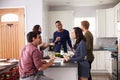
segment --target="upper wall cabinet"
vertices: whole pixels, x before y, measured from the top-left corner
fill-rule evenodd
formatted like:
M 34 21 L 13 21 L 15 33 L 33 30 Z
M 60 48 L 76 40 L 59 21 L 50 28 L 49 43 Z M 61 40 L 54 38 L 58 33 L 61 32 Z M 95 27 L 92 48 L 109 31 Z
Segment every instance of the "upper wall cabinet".
M 115 34 L 116 30 L 115 32 L 115 26 L 114 19 L 115 21 L 114 14 L 114 9 L 112 8 L 108 9 L 104 9 L 98 10 L 96 12 L 96 19 L 97 33 L 97 37 L 116 37 L 116 32 Z
M 106 9 L 106 37 L 116 37 L 116 32 L 115 19 L 114 12 L 114 8 L 109 8 L 111 9 Z
M 119 3 L 114 7 L 115 17 L 115 24 L 117 37 L 120 32 L 120 28 L 118 26 L 119 24 L 117 23 L 120 23 L 120 3 Z
M 96 19 L 97 33 L 97 37 L 105 37 L 106 36 L 105 31 L 106 33 L 106 10 L 104 9 L 100 9 L 102 10 L 97 10 L 96 13 Z
M 116 18 L 117 22 L 120 22 L 120 3 L 119 3 L 115 6 L 115 10 Z
M 53 37 L 53 33 L 58 29 L 55 27 L 55 23 L 58 19 L 59 20 L 62 22 L 63 28 L 69 30 L 70 33 L 70 31 L 73 27 L 73 21 L 74 23 L 73 19 L 74 21 L 73 15 L 73 11 L 50 11 L 48 15 L 50 15 L 48 17 L 49 21 L 48 19 L 49 23 L 48 21 L 49 29 L 48 28 L 49 32 L 48 30 L 49 34 L 49 38 L 52 38 Z

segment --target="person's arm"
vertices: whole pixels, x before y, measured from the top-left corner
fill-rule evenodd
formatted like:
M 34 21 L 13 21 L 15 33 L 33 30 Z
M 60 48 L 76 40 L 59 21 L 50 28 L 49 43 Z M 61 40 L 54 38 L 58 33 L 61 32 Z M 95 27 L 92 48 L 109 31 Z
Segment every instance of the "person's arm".
M 55 38 L 55 33 L 54 31 L 53 38 L 53 44 L 55 42 L 56 36 Z
M 36 49 L 33 53 L 32 55 L 33 61 L 34 64 L 37 69 L 43 71 L 44 70 L 53 64 L 54 60 L 55 59 L 51 59 L 48 63 L 44 64 L 43 64 L 41 60 L 42 60 L 42 54 L 39 52 L 40 51 Z
M 49 44 L 47 44 L 43 42 L 40 44 L 40 50 L 43 50 L 49 47 Z
M 54 59 L 52 59 L 47 63 L 41 65 L 43 66 L 39 67 L 39 69 L 37 70 L 43 71 L 54 63 Z
M 76 50 L 76 53 L 75 51 L 76 56 L 73 57 L 69 60 L 72 61 L 80 61 L 84 59 L 87 52 L 86 49 L 86 45 L 82 43 L 81 42 Z
M 67 32 L 67 37 L 68 35 L 67 42 L 68 44 L 71 49 L 72 49 L 72 45 L 71 40 L 69 34 L 69 32 Z

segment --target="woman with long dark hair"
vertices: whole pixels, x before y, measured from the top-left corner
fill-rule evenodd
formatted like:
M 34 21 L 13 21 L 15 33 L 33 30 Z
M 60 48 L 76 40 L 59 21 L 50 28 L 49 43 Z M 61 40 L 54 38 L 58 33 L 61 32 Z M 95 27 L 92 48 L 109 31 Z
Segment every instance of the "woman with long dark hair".
M 78 74 L 79 80 L 88 80 L 89 76 L 89 64 L 87 60 L 86 59 L 87 52 L 86 45 L 86 39 L 83 34 L 81 29 L 78 27 L 74 27 L 72 33 L 72 38 L 75 39 L 76 39 L 76 41 L 74 45 L 74 50 L 75 50 L 74 54 L 71 58 L 69 57 L 65 57 L 65 60 L 68 61 L 75 62 L 75 60 L 78 64 Z
M 41 31 L 41 26 L 39 25 L 35 25 L 33 28 L 33 32 L 39 31 L 40 33 Z
M 37 24 L 38 25 L 34 25 L 33 30 L 33 32 L 38 32 L 36 31 L 42 32 L 41 27 L 41 26 Z M 49 45 L 48 45 L 44 42 L 43 42 L 38 46 L 40 46 L 40 50 L 42 50 L 46 49 Z

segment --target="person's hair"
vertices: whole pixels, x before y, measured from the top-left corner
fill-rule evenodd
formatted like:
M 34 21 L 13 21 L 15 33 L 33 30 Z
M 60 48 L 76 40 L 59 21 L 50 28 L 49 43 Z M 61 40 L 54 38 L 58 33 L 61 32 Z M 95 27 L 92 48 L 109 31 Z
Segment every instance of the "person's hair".
M 34 31 L 30 32 L 27 34 L 27 40 L 28 42 L 32 42 L 33 40 L 31 39 L 36 38 L 38 37 L 36 36 L 41 34 L 40 33 L 39 31 L 33 32 Z
M 81 23 L 85 29 L 89 29 L 89 25 L 90 25 L 88 21 L 85 20 L 81 22 Z
M 62 22 L 58 20 L 58 21 L 55 22 L 55 24 L 58 23 L 62 24 L 60 23 Z
M 40 26 L 41 25 L 34 25 L 33 30 L 33 32 L 35 32 L 39 30 Z
M 76 36 L 76 41 L 74 47 L 82 40 L 86 41 L 86 39 L 82 32 L 82 31 L 79 27 L 75 27 L 73 28 Z

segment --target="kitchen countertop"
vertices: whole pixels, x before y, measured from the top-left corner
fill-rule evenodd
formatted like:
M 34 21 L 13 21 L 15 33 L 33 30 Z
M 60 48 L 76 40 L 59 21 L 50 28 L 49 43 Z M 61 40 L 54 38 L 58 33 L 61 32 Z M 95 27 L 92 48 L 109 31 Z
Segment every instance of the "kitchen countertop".
M 58 63 L 57 62 L 55 63 L 51 66 L 49 67 L 52 68 L 56 67 L 60 68 L 69 67 L 67 68 L 73 67 L 77 67 L 79 65 L 76 63 L 67 62 L 69 63 L 62 63 L 64 62 Z
M 116 49 L 114 48 L 103 48 L 99 49 L 93 49 L 93 51 L 109 51 L 113 53 L 118 53 Z
M 58 58 L 56 60 L 55 58 L 53 65 L 49 67 L 51 68 L 55 68 L 54 67 L 60 68 L 71 67 L 77 67 L 79 65 L 77 63 L 73 62 L 62 62 L 65 60 L 62 58 Z M 49 59 L 43 59 L 43 61 L 49 62 Z

